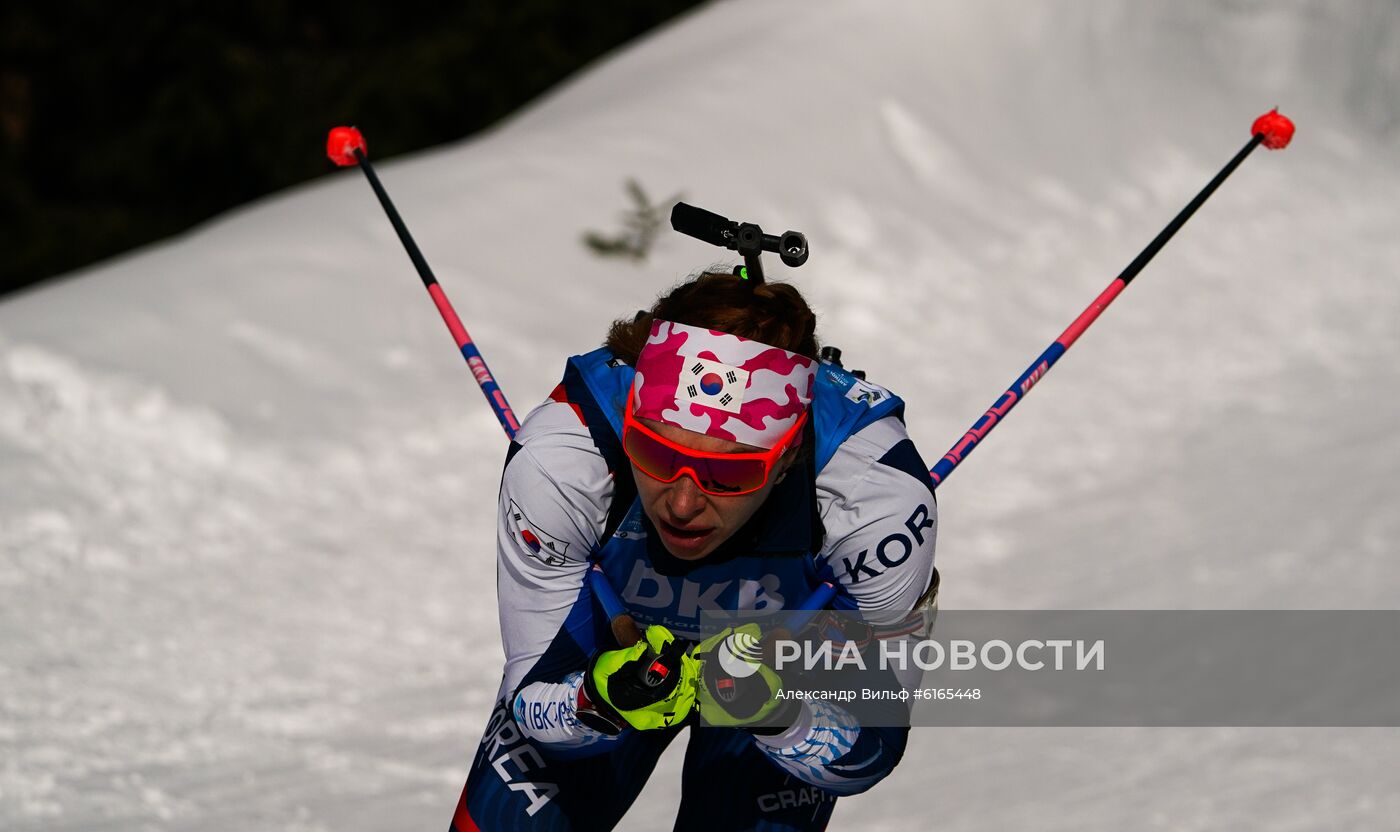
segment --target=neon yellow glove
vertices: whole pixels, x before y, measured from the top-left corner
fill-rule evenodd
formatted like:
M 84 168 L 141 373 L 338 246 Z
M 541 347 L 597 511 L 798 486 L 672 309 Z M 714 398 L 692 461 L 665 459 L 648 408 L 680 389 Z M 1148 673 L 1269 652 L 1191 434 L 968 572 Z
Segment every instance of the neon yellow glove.
M 690 655 L 703 662 L 696 697 L 701 716 L 707 724 L 717 726 L 752 726 L 763 722 L 787 703 L 777 698 L 783 687 L 780 677 L 764 660 L 761 630 L 757 624 L 752 623 L 736 628 L 728 628 L 695 646 Z
M 596 654 L 584 678 L 584 694 L 592 708 L 582 707 L 577 714 L 585 723 L 606 733 L 616 733 L 625 724 L 641 730 L 665 728 L 680 724 L 694 708 L 700 663 L 685 653 L 686 644 L 677 640 L 664 626 L 652 625 L 647 628 L 642 640 L 629 647 Z M 610 721 L 617 730 L 608 731 L 604 725 Z M 606 721 L 601 725 L 596 717 Z

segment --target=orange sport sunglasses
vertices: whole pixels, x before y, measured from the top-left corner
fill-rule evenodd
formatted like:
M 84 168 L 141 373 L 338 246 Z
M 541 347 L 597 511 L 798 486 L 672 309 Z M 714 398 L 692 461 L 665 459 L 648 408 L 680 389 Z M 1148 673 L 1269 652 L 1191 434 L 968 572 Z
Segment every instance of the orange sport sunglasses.
M 703 492 L 716 496 L 737 496 L 754 492 L 762 488 L 770 477 L 773 467 L 785 451 L 794 446 L 807 419 L 806 411 L 773 448 L 763 452 L 743 453 L 708 452 L 690 448 L 665 438 L 643 424 L 633 416 L 629 407 L 624 416 L 623 447 L 630 460 L 645 474 L 664 483 L 672 483 L 687 473 Z

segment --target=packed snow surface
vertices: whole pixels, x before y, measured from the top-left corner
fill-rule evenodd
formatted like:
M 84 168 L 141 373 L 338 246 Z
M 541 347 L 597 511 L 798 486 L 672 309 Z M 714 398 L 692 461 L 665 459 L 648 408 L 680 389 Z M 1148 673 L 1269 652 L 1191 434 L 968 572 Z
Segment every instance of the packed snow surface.
M 876 2 L 715 2 L 592 67 L 499 128 L 457 144 L 378 164 L 381 175 L 505 392 L 522 416 L 554 386 L 566 356 L 597 346 L 608 324 L 723 253 L 667 232 L 644 263 L 596 258 L 580 242 L 583 232 L 619 230 L 626 178 L 730 216 L 808 234 L 813 257 L 801 270 L 768 269 L 798 283 L 821 312 L 821 338 L 907 400 L 909 430 L 934 461 L 1246 140 L 1252 119 L 1276 104 L 1299 124 L 1288 151 L 1257 151 L 1010 418 L 939 491 L 944 608 L 1395 608 L 1399 596 L 1400 234 L 1400 14 L 1393 3 Z M 0 303 L 0 827 L 9 830 L 445 829 L 489 709 L 501 665 L 494 594 L 493 511 L 505 441 L 359 171 L 329 171 L 324 179 L 233 212 L 192 232 Z M 869 794 L 840 802 L 834 827 L 865 829 L 1384 829 L 1400 814 L 1400 736 L 1392 729 L 917 729 L 901 767 Z M 668 754 L 626 824 L 635 830 L 669 826 L 677 802 L 679 755 Z

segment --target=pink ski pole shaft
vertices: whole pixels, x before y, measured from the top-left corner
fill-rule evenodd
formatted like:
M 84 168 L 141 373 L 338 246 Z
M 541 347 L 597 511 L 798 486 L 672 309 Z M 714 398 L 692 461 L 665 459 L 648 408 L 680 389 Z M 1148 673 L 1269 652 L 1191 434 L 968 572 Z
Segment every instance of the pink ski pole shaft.
M 1276 109 L 1256 119 L 1252 127 L 1252 137 L 1246 144 L 1128 266 L 1012 384 L 930 471 L 935 487 L 943 483 L 952 472 L 1009 413 L 1048 372 L 1061 357 L 1253 150 L 1261 144 L 1270 149 L 1281 149 L 1288 144 L 1294 134 L 1294 124 Z
M 487 400 L 508 437 L 512 439 L 519 428 L 519 423 L 481 355 L 456 313 L 377 176 L 365 153 L 365 143 L 359 131 L 352 127 L 337 127 L 331 131 L 328 139 L 327 152 L 332 161 L 341 166 L 358 165 L 366 176 L 432 299 Z

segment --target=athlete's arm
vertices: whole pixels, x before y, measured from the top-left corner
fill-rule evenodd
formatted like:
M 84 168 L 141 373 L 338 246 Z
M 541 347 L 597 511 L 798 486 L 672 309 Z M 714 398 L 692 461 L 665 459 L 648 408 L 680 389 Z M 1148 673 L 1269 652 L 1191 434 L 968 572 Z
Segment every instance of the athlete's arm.
M 913 610 L 932 579 L 937 513 L 931 480 L 902 423 L 892 415 L 871 425 L 846 441 L 818 478 L 818 495 L 828 536 L 818 561 L 844 591 L 837 608 L 858 608 L 866 620 L 900 619 Z M 805 700 L 797 720 L 783 735 L 754 737 L 757 745 L 778 765 L 801 780 L 839 795 L 863 792 L 891 772 L 904 753 L 908 727 L 861 727 L 847 711 L 828 701 Z
M 525 420 L 508 455 L 499 498 L 498 529 L 498 603 L 506 665 L 499 696 L 508 701 L 521 732 L 532 741 L 560 750 L 605 745 L 605 735 L 579 722 L 577 714 L 584 671 L 593 648 L 591 610 L 584 587 L 589 555 L 603 529 L 613 489 L 612 477 L 576 412 L 568 404 L 552 401 L 537 408 Z

